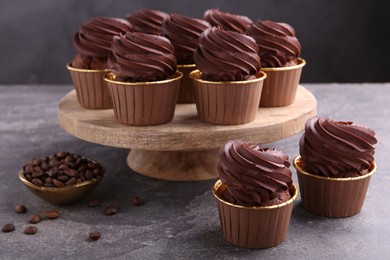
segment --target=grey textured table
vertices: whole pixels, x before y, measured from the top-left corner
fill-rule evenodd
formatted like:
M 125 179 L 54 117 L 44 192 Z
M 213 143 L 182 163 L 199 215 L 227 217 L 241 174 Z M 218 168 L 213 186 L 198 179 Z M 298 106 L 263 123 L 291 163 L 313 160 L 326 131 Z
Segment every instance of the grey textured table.
M 0 233 L 0 259 L 93 259 L 104 258 L 127 259 L 186 259 L 227 258 L 302 259 L 383 259 L 390 256 L 390 210 L 389 206 L 390 190 L 389 160 L 390 156 L 390 104 L 390 84 L 304 84 L 317 98 L 319 115 L 341 120 L 348 120 L 367 125 L 376 131 L 379 142 L 376 146 L 376 159 L 378 169 L 371 182 L 363 209 L 359 215 L 343 219 L 331 219 L 318 217 L 303 210 L 298 199 L 295 204 L 286 240 L 279 246 L 265 250 L 252 250 L 240 249 L 225 242 L 221 233 L 216 205 L 210 190 L 213 181 L 191 182 L 171 182 L 152 179 L 131 172 L 126 163 L 127 149 L 112 148 L 86 142 L 69 135 L 57 125 L 56 108 L 59 101 L 73 87 L 69 86 L 0 86 L 0 226 L 13 222 L 17 229 L 11 233 Z M 42 157 L 59 150 L 64 150 L 95 159 L 105 165 L 108 170 L 107 178 L 84 200 L 77 204 L 63 207 L 54 207 L 33 196 L 18 179 L 17 170 L 32 157 Z M 38 232 L 33 236 L 24 235 L 23 231 L 30 216 L 53 208 L 61 210 L 61 218 L 52 221 L 46 220 L 37 224 Z M 289 155 L 291 161 L 298 153 L 299 134 L 268 145 L 282 150 Z M 120 208 L 118 214 L 109 217 L 103 214 L 104 205 L 115 204 Z M 88 198 L 98 198 L 102 200 L 101 206 L 92 209 L 86 205 Z M 102 238 L 95 242 L 88 241 L 88 233 L 95 230 L 102 232 Z M 137 208 L 130 203 L 132 195 L 138 195 L 145 203 Z M 28 208 L 27 214 L 16 214 L 14 208 L 16 204 L 25 204 Z M 294 182 L 298 182 L 293 168 Z

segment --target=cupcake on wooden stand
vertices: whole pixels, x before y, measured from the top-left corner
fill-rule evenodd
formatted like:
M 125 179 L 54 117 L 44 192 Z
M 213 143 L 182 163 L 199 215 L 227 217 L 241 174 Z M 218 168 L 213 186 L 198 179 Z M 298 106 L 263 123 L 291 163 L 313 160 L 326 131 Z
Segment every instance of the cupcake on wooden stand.
M 182 73 L 176 70 L 176 59 L 173 53 L 173 47 L 168 38 L 160 36 L 144 33 L 135 32 L 113 37 L 112 52 L 109 57 L 108 61 L 108 65 L 112 72 L 105 77 L 111 98 L 113 102 L 115 116 L 118 122 L 123 124 L 135 126 L 145 126 L 162 124 L 170 122 L 173 118 L 176 104 L 176 100 Z
M 283 242 L 287 233 L 294 202 L 298 195 L 298 190 L 292 180 L 292 174 L 289 167 L 288 157 L 281 152 L 273 149 L 262 148 L 257 145 L 238 140 L 236 141 L 228 141 L 220 150 L 220 160 L 218 164 L 219 180 L 212 186 L 212 191 L 217 201 L 222 231 L 225 238 L 229 242 L 240 247 L 257 249 L 273 247 Z
M 200 37 L 200 41 L 199 46 L 194 54 L 194 60 L 198 69 L 190 73 L 190 76 L 193 80 L 196 99 L 196 103 L 199 119 L 204 122 L 219 125 L 234 125 L 243 124 L 251 122 L 256 118 L 262 90 L 263 82 L 266 77 L 265 73 L 260 71 L 260 59 L 257 53 L 258 47 L 254 39 L 246 35 L 231 31 L 226 31 L 218 27 L 213 27 L 205 30 Z
M 261 59 L 262 70 L 267 74 L 267 78 L 264 83 L 260 105 L 262 107 L 277 107 L 288 106 L 294 102 L 301 75 L 302 69 L 306 63 L 304 59 L 300 58 L 301 50 L 301 45 L 295 35 L 295 30 L 288 24 L 275 22 L 267 20 L 263 21 L 259 20 L 248 28 L 247 34 L 253 37 L 256 41 L 259 47 L 259 55 Z
M 79 103 L 82 107 L 90 109 L 103 109 L 112 108 L 112 103 L 103 77 L 110 72 L 107 65 L 107 59 L 111 49 L 111 44 L 113 36 L 132 31 L 132 26 L 126 20 L 118 18 L 104 17 L 96 17 L 90 19 L 82 25 L 74 36 L 73 45 L 77 52 L 72 62 L 66 65 L 71 75 Z
M 177 60 L 177 67 L 183 74 L 181 81 L 177 102 L 178 103 L 195 103 L 195 96 L 192 81 L 189 77 L 189 73 L 196 68 L 193 58 L 194 53 L 199 44 L 199 37 L 204 30 L 211 27 L 209 23 L 203 20 L 189 17 L 174 13 L 169 16 L 169 18 L 163 23 L 163 35 L 169 39 L 174 47 L 174 53 Z

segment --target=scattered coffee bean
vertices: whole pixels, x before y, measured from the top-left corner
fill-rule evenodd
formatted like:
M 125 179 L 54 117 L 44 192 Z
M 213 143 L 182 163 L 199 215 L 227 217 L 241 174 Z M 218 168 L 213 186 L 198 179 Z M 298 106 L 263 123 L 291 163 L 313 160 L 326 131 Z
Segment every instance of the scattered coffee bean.
M 117 207 L 113 205 L 109 205 L 105 208 L 104 213 L 107 215 L 115 215 L 117 212 Z
M 95 207 L 99 205 L 100 203 L 101 202 L 97 199 L 90 199 L 88 202 L 88 206 L 93 207 Z
M 2 232 L 6 233 L 11 232 L 15 230 L 15 225 L 13 224 L 5 224 L 2 228 Z
M 30 235 L 34 235 L 37 231 L 38 229 L 34 226 L 27 226 L 24 231 L 25 234 Z
M 24 205 L 17 205 L 15 208 L 15 212 L 19 214 L 24 213 L 28 210 L 27 209 Z
M 89 234 L 89 238 L 94 241 L 98 240 L 101 236 L 101 233 L 97 231 L 93 231 L 95 232 L 90 232 Z
M 41 221 L 41 219 L 40 215 L 36 214 L 31 216 L 29 221 L 31 224 L 35 224 Z
M 137 196 L 133 196 L 131 200 L 133 205 L 138 206 L 142 204 L 140 197 Z
M 49 219 L 55 219 L 59 217 L 59 212 L 56 210 L 49 210 L 45 212 L 45 217 Z
M 44 159 L 31 159 L 28 164 L 23 167 L 24 175 L 27 180 L 38 186 L 53 187 L 62 187 L 99 177 L 103 174 L 103 169 L 100 164 L 77 155 L 62 151 L 60 151 L 49 156 L 44 157 Z

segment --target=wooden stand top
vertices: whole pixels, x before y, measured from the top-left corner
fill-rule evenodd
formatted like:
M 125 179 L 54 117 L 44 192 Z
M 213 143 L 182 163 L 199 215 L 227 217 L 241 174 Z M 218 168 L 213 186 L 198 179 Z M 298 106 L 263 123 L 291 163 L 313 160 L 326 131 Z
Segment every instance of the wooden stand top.
M 108 146 L 160 151 L 189 151 L 215 149 L 220 147 L 227 141 L 233 139 L 240 139 L 256 143 L 267 143 L 286 138 L 304 129 L 305 121 L 316 114 L 317 103 L 315 97 L 305 87 L 299 86 L 294 103 L 290 106 L 275 108 L 259 108 L 257 117 L 253 122 L 242 125 L 233 125 L 223 126 L 204 123 L 197 119 L 197 113 L 195 104 L 177 104 L 174 119 L 169 123 L 156 126 L 128 126 L 119 124 L 116 120 L 112 109 L 96 110 L 84 109 L 79 104 L 74 90 L 68 93 L 59 103 L 57 113 L 60 126 L 70 134 L 84 140 Z

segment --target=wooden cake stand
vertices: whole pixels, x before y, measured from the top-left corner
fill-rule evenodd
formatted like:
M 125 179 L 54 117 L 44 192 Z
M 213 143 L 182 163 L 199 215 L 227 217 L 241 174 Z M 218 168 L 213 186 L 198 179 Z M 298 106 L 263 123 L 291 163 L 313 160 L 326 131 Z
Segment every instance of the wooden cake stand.
M 203 123 L 197 119 L 197 113 L 195 104 L 177 104 L 174 119 L 170 123 L 156 126 L 136 127 L 119 124 L 116 120 L 112 109 L 100 110 L 91 110 L 82 108 L 79 104 L 74 90 L 68 93 L 59 103 L 57 113 L 60 126 L 70 134 L 81 139 L 91 142 L 114 147 L 131 148 L 127 160 L 128 166 L 136 172 L 146 176 L 161 179 L 179 181 L 188 181 L 214 179 L 218 176 L 216 166 L 219 159 L 218 149 L 227 141 L 233 139 L 241 139 L 256 143 L 267 143 L 286 138 L 303 130 L 306 120 L 316 114 L 317 103 L 315 98 L 305 87 L 299 86 L 297 92 L 295 102 L 290 106 L 278 108 L 259 108 L 255 121 L 242 125 L 220 126 Z

